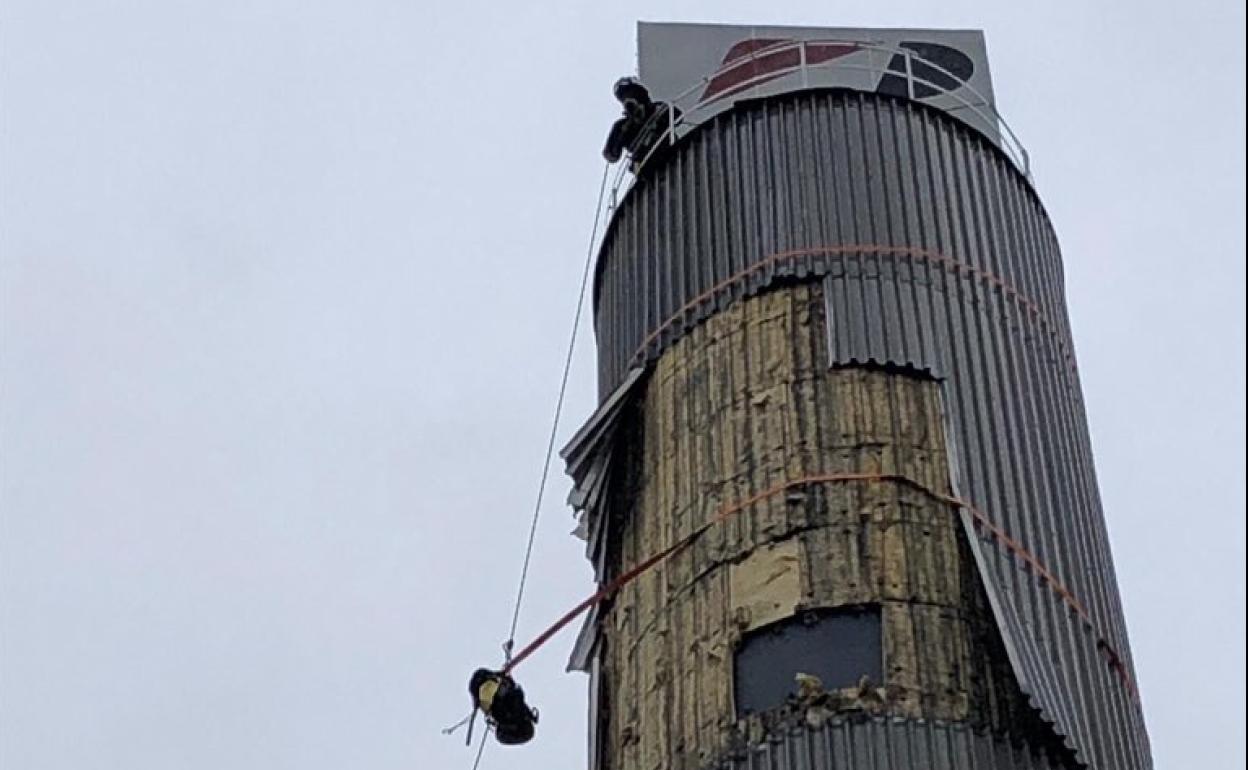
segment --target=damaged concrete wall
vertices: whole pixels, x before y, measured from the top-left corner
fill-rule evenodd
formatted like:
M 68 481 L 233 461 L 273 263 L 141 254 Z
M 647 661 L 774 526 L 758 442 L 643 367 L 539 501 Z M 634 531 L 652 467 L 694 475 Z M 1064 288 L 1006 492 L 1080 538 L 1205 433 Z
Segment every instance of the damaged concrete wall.
M 1028 735 L 1032 719 L 1005 662 L 953 507 L 902 483 L 873 481 L 826 482 L 785 489 L 787 483 L 814 476 L 847 473 L 900 474 L 930 489 L 948 493 L 950 478 L 938 382 L 900 373 L 858 368 L 828 369 L 823 298 L 819 284 L 804 282 L 735 303 L 693 330 L 662 355 L 620 436 L 619 475 L 613 480 L 608 571 L 615 575 L 692 532 L 726 506 L 757 497 L 758 501 L 710 530 L 688 550 L 627 586 L 603 612 L 599 667 L 601 767 L 619 770 L 703 767 L 760 727 L 738 719 L 733 702 L 733 650 L 743 633 L 807 609 L 876 604 L 881 608 L 884 682 L 873 683 L 871 703 L 841 697 L 834 709 L 954 722 Z

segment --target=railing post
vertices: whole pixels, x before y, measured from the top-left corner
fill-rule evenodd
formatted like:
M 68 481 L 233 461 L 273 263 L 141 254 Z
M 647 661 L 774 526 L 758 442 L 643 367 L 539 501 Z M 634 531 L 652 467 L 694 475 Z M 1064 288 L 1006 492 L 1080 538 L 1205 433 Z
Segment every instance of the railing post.
M 908 51 L 904 56 L 908 97 L 912 100 L 915 98 L 914 85 L 913 81 L 912 60 L 911 55 Z
M 799 41 L 799 59 L 802 76 L 802 87 L 805 88 L 809 87 L 806 52 L 806 41 Z

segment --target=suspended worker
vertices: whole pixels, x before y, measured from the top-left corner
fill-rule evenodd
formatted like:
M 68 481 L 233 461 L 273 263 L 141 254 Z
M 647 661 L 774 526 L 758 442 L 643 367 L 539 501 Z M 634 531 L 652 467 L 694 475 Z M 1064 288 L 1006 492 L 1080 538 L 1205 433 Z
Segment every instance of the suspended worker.
M 488 725 L 493 729 L 499 742 L 506 745 L 514 745 L 526 743 L 533 738 L 538 717 L 538 711 L 528 706 L 522 688 L 506 673 L 482 668 L 474 672 L 469 683 L 469 690 L 473 704 L 473 717 L 478 709 L 484 714 Z M 469 740 L 471 740 L 471 724 L 469 730 Z
M 656 102 L 652 100 L 647 89 L 636 78 L 626 77 L 617 81 L 614 87 L 614 95 L 623 107 L 623 116 L 613 124 L 603 150 L 603 156 L 610 164 L 618 161 L 626 150 L 632 159 L 634 173 L 640 170 L 641 164 L 654 157 L 652 151 L 660 141 L 671 144 L 670 130 L 681 114 L 679 110 L 663 102 Z

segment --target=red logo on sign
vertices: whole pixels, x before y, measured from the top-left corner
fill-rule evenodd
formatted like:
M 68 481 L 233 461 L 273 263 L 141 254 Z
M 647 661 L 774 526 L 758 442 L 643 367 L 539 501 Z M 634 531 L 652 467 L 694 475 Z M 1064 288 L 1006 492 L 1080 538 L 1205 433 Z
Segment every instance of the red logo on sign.
M 803 48 L 805 52 L 804 63 L 809 66 L 839 58 L 859 50 L 859 46 L 852 43 L 824 41 L 798 41 L 790 39 L 749 39 L 734 44 L 725 55 L 720 68 L 707 85 L 701 97 L 702 102 L 714 101 L 775 79 L 801 67 L 803 63 Z

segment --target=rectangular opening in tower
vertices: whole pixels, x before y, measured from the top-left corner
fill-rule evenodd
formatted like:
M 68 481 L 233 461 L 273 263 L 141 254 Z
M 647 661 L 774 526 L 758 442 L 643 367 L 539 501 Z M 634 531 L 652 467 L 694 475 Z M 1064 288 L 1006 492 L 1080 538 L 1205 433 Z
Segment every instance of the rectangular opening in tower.
M 738 717 L 770 710 L 784 705 L 788 697 L 798 692 L 798 674 L 817 678 L 824 689 L 833 690 L 857 686 L 864 676 L 880 687 L 883 681 L 881 615 L 879 605 L 860 605 L 849 608 L 807 611 L 761 627 L 743 636 L 734 656 L 734 693 Z

